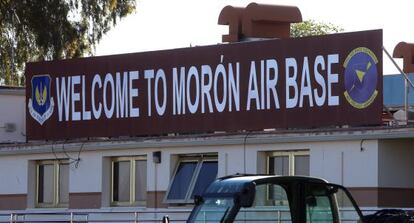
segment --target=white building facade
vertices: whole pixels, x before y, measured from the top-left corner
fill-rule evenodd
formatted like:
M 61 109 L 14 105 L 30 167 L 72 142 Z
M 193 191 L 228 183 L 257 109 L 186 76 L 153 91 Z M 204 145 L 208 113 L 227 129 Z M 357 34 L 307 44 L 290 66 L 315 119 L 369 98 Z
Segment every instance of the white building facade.
M 150 209 L 188 207 L 192 202 L 191 194 L 204 186 L 196 183 L 211 176 L 218 177 L 240 173 L 266 174 L 307 175 L 323 178 L 330 182 L 344 185 L 348 188 L 362 207 L 413 207 L 414 180 L 411 176 L 411 170 L 414 165 L 410 160 L 414 154 L 411 150 L 413 129 L 407 128 L 376 128 L 368 129 L 329 130 L 314 132 L 254 132 L 246 134 L 221 134 L 168 137 L 138 138 L 123 140 L 109 140 L 74 142 L 32 143 L 20 145 L 6 145 L 1 147 L 0 165 L 3 182 L 0 187 L 0 207 L 4 210 L 30 210 L 34 208 L 71 209 L 114 209 L 128 207 L 135 209 Z M 173 186 L 176 179 L 187 183 L 176 182 L 180 189 Z M 160 151 L 160 159 L 156 154 Z

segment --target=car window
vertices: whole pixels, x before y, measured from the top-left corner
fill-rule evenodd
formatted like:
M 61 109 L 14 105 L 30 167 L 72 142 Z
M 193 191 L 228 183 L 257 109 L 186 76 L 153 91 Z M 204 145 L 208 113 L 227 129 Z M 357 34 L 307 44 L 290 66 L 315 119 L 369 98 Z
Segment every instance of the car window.
M 291 217 L 287 195 L 285 189 L 281 185 L 273 184 L 264 184 L 256 186 L 256 193 L 254 202 L 252 207 L 246 208 L 241 208 L 239 212 L 236 217 L 234 222 L 246 222 L 244 221 L 253 222 L 277 222 L 288 223 L 292 222 Z

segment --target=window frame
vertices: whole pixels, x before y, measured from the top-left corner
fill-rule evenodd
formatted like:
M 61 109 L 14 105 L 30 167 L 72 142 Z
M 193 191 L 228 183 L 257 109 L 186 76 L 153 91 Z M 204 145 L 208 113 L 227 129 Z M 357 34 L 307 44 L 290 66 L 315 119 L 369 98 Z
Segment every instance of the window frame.
M 276 151 L 268 152 L 266 159 L 266 170 L 267 174 L 271 174 L 270 171 L 270 159 L 274 157 L 279 157 L 288 156 L 288 160 L 289 162 L 288 166 L 289 170 L 289 176 L 294 176 L 295 174 L 295 157 L 298 156 L 308 156 L 310 160 L 310 151 L 308 150 L 293 150 L 291 151 Z
M 175 166 L 173 174 L 170 178 L 170 180 L 168 188 L 166 192 L 166 194 L 163 200 L 164 203 L 175 204 L 193 204 L 194 202 L 191 196 L 193 192 L 199 175 L 204 162 L 217 162 L 217 172 L 218 170 L 218 155 L 216 154 L 192 154 L 188 155 L 182 155 L 178 157 L 178 160 L 176 165 Z M 194 171 L 184 199 L 167 199 L 174 181 L 177 174 L 178 169 L 181 163 L 189 163 L 191 162 L 197 162 L 196 167 Z
M 125 206 L 146 206 L 147 200 L 141 201 L 136 201 L 135 198 L 135 193 L 136 193 L 135 189 L 136 177 L 135 179 L 136 173 L 136 161 L 146 161 L 147 163 L 147 156 L 145 155 L 140 155 L 138 156 L 131 156 L 113 157 L 111 158 L 110 191 L 110 206 L 116 206 L 114 207 Z M 114 163 L 118 162 L 122 162 L 123 161 L 128 161 L 129 163 L 130 174 L 129 177 L 130 181 L 129 188 L 129 201 L 115 201 L 114 198 Z M 147 183 L 145 186 L 145 190 L 147 193 Z M 147 176 L 147 168 L 145 172 L 146 178 Z
M 56 159 L 54 160 L 40 160 L 36 161 L 36 174 L 35 197 L 35 207 L 38 208 L 65 208 L 69 206 L 69 199 L 67 203 L 60 202 L 60 166 L 63 165 L 70 165 L 70 164 L 69 160 L 65 159 Z M 52 203 L 46 203 L 42 202 L 41 204 L 39 201 L 40 179 L 40 166 L 42 166 L 43 165 L 53 165 L 53 199 Z M 69 195 L 69 190 L 68 191 L 68 197 Z M 68 175 L 69 179 L 71 178 Z M 69 184 L 69 180 L 68 183 Z M 69 189 L 69 185 L 68 186 Z

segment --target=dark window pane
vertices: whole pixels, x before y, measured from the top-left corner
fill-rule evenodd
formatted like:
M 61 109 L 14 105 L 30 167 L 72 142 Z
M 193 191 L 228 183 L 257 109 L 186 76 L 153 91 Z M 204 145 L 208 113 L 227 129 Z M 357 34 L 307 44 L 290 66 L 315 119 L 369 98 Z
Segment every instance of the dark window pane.
M 194 195 L 201 195 L 210 184 L 211 183 L 215 180 L 217 176 L 217 172 L 218 168 L 217 161 L 205 161 L 207 162 L 203 162 L 193 190 L 191 198 L 194 198 Z
M 269 167 L 268 172 L 268 174 L 273 174 L 273 175 L 275 174 L 274 165 L 274 157 L 269 157 L 268 162 L 268 169 Z
M 270 157 L 269 162 L 269 174 L 280 175 L 289 175 L 289 156 L 276 156 L 274 157 Z
M 113 198 L 112 196 L 113 201 L 118 201 L 118 177 L 119 167 L 118 162 L 114 162 L 113 165 L 113 176 L 112 183 L 113 189 L 112 187 Z
M 61 164 L 59 167 L 59 203 L 62 203 L 67 204 L 69 201 L 69 189 L 68 191 L 69 185 L 69 165 L 67 164 Z
M 127 201 L 127 203 L 130 199 L 130 162 L 128 161 L 122 161 L 118 162 L 114 162 L 113 179 L 113 200 L 116 201 Z
M 135 200 L 138 201 L 144 201 L 146 200 L 147 186 L 147 161 L 145 160 L 140 160 L 138 161 L 134 161 L 136 162 L 135 169 Z
M 44 187 L 43 183 L 44 179 L 44 170 L 43 165 L 39 165 L 38 168 L 38 186 L 37 193 L 38 199 L 38 203 L 43 203 L 43 195 Z
M 309 176 L 309 155 L 299 155 L 295 156 L 295 175 L 298 175 Z
M 40 165 L 39 168 L 39 176 L 38 181 L 39 179 L 38 198 L 38 202 L 41 203 L 53 203 L 54 195 L 54 168 L 53 164 L 46 164 L 44 165 Z
M 167 199 L 170 200 L 181 200 L 185 199 L 190 183 L 197 165 L 197 162 L 181 162 L 179 165 L 168 195 Z

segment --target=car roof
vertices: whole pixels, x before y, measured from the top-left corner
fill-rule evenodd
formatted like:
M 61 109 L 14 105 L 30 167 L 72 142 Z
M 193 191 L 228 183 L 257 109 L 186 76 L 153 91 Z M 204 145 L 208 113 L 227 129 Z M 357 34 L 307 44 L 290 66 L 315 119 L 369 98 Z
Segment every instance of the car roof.
M 204 195 L 210 196 L 217 196 L 218 193 L 221 196 L 232 196 L 232 194 L 242 191 L 245 186 L 252 183 L 258 185 L 272 183 L 276 184 L 281 183 L 289 184 L 298 183 L 327 183 L 325 180 L 318 178 L 306 176 L 287 176 L 265 175 L 239 174 L 228 176 L 219 178 L 210 185 L 205 191 Z
M 242 183 L 253 182 L 259 184 L 271 182 L 284 182 L 288 181 L 293 182 L 291 181 L 304 182 L 323 183 L 327 183 L 327 181 L 323 179 L 314 177 L 306 176 L 290 176 L 272 175 L 268 175 L 248 174 L 235 174 L 237 175 L 232 175 L 219 178 L 218 181 L 236 182 Z

